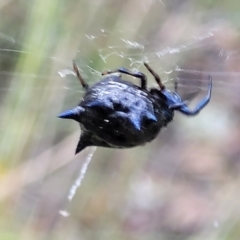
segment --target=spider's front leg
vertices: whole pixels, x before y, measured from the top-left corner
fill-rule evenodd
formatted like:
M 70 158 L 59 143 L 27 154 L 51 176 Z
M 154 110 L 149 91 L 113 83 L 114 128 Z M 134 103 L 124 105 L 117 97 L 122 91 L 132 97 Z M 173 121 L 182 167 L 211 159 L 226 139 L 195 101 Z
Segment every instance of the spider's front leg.
M 140 72 L 132 72 L 125 68 L 118 68 L 118 69 L 110 71 L 108 71 L 101 74 L 104 75 L 118 72 L 121 73 L 129 75 L 140 79 L 141 81 L 141 87 L 142 89 L 146 89 L 147 85 L 147 79 L 146 75 Z
M 193 116 L 199 113 L 209 102 L 211 98 L 212 86 L 212 78 L 213 77 L 209 76 L 209 79 L 210 83 L 209 81 L 208 91 L 207 95 L 203 98 L 193 110 L 189 109 L 189 107 L 185 104 L 184 104 L 180 107 L 177 109 L 175 110 L 177 110 L 184 114 L 189 116 Z

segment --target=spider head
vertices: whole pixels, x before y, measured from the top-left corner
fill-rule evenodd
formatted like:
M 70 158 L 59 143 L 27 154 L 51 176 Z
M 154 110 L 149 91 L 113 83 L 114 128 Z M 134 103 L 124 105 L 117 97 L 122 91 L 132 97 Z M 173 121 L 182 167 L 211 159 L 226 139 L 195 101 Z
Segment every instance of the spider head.
M 171 91 L 165 88 L 160 90 L 155 88 L 153 89 L 150 90 L 150 91 L 153 95 L 158 97 L 159 98 L 170 108 L 173 108 L 170 106 L 177 106 L 182 103 L 182 100 L 178 93 L 174 92 Z

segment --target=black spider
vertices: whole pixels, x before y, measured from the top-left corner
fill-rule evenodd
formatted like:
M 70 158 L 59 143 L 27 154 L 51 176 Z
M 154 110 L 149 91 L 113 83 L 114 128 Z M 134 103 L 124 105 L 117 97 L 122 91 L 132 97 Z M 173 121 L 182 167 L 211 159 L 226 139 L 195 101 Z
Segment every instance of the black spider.
M 154 77 L 160 88 L 147 89 L 147 79 L 146 75 L 140 72 L 132 72 L 124 68 L 120 68 L 113 71 L 109 71 L 101 75 L 109 74 L 103 79 L 91 87 L 87 85 L 81 76 L 75 63 L 73 63 L 74 70 L 82 86 L 86 91 L 84 96 L 78 106 L 59 115 L 60 118 L 73 119 L 79 123 L 82 132 L 76 150 L 76 154 L 88 146 L 97 146 L 113 148 L 128 148 L 144 144 L 156 138 L 162 127 L 164 127 L 173 120 L 174 112 L 176 110 L 188 116 L 193 116 L 197 114 L 207 105 L 211 98 L 212 80 L 209 75 L 209 85 L 207 94 L 198 104 L 193 110 L 190 110 L 186 104 L 181 98 L 176 91 L 172 92 L 166 89 L 157 73 L 154 72 L 147 63 L 144 63 L 145 66 Z M 140 79 L 142 83 L 140 87 L 129 82 L 121 79 L 121 77 L 110 73 L 115 73 L 117 72 L 127 74 Z

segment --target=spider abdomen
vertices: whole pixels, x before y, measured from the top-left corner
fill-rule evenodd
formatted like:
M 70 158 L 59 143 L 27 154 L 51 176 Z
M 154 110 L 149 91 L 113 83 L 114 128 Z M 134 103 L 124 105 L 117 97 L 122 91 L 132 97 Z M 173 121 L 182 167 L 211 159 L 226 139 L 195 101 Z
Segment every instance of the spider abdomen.
M 79 121 L 84 128 L 84 129 L 90 132 L 99 139 L 103 140 L 111 147 L 121 148 L 132 147 L 143 144 L 152 140 L 157 136 L 162 127 L 166 125 L 164 113 L 159 101 L 147 91 L 144 91 L 129 82 L 122 80 L 115 76 L 111 76 L 96 84 L 88 90 L 79 105 L 85 109 L 84 113 L 80 114 Z M 174 113 L 171 110 L 169 114 Z
M 164 106 L 161 105 L 161 101 L 153 95 L 148 90 L 143 90 L 139 87 L 129 82 L 123 80 L 116 76 L 110 75 L 87 90 L 79 106 L 82 110 L 75 120 L 79 122 L 83 136 L 85 132 L 91 140 L 88 145 L 102 146 L 116 148 L 127 148 L 145 144 L 156 138 L 162 127 L 166 125 L 173 117 L 173 111 Z M 165 114 L 166 110 L 170 114 L 170 118 L 166 118 Z

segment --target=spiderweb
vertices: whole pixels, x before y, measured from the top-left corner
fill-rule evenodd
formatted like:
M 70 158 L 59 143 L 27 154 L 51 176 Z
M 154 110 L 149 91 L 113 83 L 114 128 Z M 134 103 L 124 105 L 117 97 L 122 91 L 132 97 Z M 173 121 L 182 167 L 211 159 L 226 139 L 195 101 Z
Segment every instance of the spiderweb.
M 133 71 L 145 71 L 142 66 L 144 61 L 148 62 L 162 77 L 163 82 L 168 86 L 171 87 L 175 81 L 178 81 L 182 88 L 183 89 L 191 88 L 188 92 L 195 86 L 195 90 L 201 88 L 201 82 L 206 82 L 206 76 L 210 75 L 213 77 L 215 85 L 215 92 L 228 95 L 230 90 L 232 95 L 234 89 L 238 88 L 238 82 L 234 81 L 230 82 L 225 79 L 230 77 L 234 79 L 239 77 L 239 71 L 222 71 L 222 65 L 232 61 L 236 63 L 239 59 L 238 49 L 232 50 L 223 49 L 218 46 L 217 37 L 219 30 L 217 27 L 214 28 L 204 29 L 203 33 L 192 37 L 180 45 L 174 46 L 167 46 L 152 50 L 152 45 L 157 44 L 153 42 L 149 42 L 141 36 L 138 36 L 139 41 L 132 41 L 122 38 L 118 39 L 119 43 L 115 45 L 110 45 L 104 48 L 98 47 L 96 42 L 108 37 L 108 33 L 102 29 L 100 34 L 92 35 L 85 35 L 86 41 L 90 41 L 97 50 L 97 57 L 101 66 L 105 66 L 101 69 L 95 69 L 86 64 L 81 65 L 83 73 L 88 75 L 89 80 L 95 82 L 101 77 L 101 73 L 105 69 L 114 69 L 112 62 L 124 60 L 126 66 Z M 201 60 L 197 58 L 198 54 L 208 54 L 208 51 L 211 51 L 210 61 L 217 63 L 210 66 L 206 66 L 204 70 L 198 69 L 198 66 L 193 66 L 192 70 L 184 67 L 184 59 L 192 58 L 196 57 L 193 61 L 197 63 Z M 71 69 L 63 69 L 58 72 L 60 76 L 64 78 L 68 75 L 75 75 Z M 77 59 L 82 57 L 83 55 L 81 51 L 77 55 Z M 151 78 L 149 85 L 155 85 Z M 234 94 L 238 94 L 235 90 Z
M 239 185 L 229 179 L 235 174 L 237 179 L 239 174 L 238 149 L 239 137 L 237 133 L 238 126 L 239 94 L 239 46 L 237 42 L 238 26 L 232 25 L 223 19 L 215 17 L 203 24 L 192 23 L 190 30 L 179 27 L 187 24 L 184 17 L 175 18 L 174 14 L 163 24 L 156 12 L 161 7 L 170 7 L 170 13 L 175 13 L 177 4 L 169 5 L 160 1 L 139 1 L 139 7 L 146 18 L 144 23 L 138 21 L 121 24 L 133 14 L 135 5 L 130 0 L 123 8 L 122 13 L 113 27 L 110 23 L 104 23 L 100 16 L 96 17 L 99 22 L 88 22 L 88 28 L 81 27 L 81 31 L 71 31 L 71 45 L 66 38 L 57 50 L 41 50 L 35 45 L 27 41 L 20 35 L 16 36 L 7 29 L 0 32 L 0 53 L 6 64 L 0 70 L 1 83 L 0 87 L 3 117 L 0 129 L 2 133 L 1 149 L 3 162 L 3 176 L 0 197 L 5 200 L 20 191 L 17 209 L 23 217 L 27 209 L 36 221 L 51 219 L 46 223 L 57 228 L 56 223 L 62 223 L 58 212 L 73 219 L 79 217 L 84 236 L 89 235 L 83 226 L 99 226 L 97 219 L 106 216 L 100 231 L 109 233 L 111 226 L 121 225 L 121 231 L 134 233 L 145 232 L 174 234 L 180 232 L 185 236 L 196 234 L 200 240 L 209 229 L 211 237 L 227 236 L 239 223 L 239 218 L 231 213 L 240 211 L 232 197 Z M 54 118 L 58 113 L 77 104 L 82 96 L 83 91 L 72 70 L 72 59 L 76 61 L 83 77 L 90 85 L 96 83 L 101 77 L 101 72 L 122 66 L 134 71 L 140 71 L 148 74 L 148 87 L 156 87 L 156 83 L 144 68 L 143 62 L 147 62 L 160 76 L 165 85 L 172 90 L 177 80 L 180 95 L 191 100 L 195 103 L 206 93 L 208 75 L 213 76 L 213 98 L 208 108 L 209 113 L 199 115 L 194 121 L 187 121 L 184 117 L 176 116 L 175 123 L 168 127 L 155 142 L 136 150 L 116 151 L 98 149 L 89 170 L 86 175 L 87 168 L 96 149 L 90 149 L 73 158 L 74 148 L 80 133 L 76 125 L 64 121 L 60 123 Z M 23 119 L 23 115 L 28 116 L 16 126 L 9 120 L 11 115 L 16 119 Z M 28 62 L 29 69 L 20 65 L 19 57 Z M 225 167 L 220 164 L 219 155 L 226 156 Z M 16 166 L 13 171 L 7 171 L 10 166 L 4 167 L 11 158 L 11 166 Z M 118 224 L 111 223 L 113 214 L 118 216 Z M 89 16 L 97 14 L 97 7 L 90 11 Z M 122 77 L 139 84 L 138 80 L 123 76 Z M 17 147 L 14 154 L 10 154 L 15 143 Z M 107 16 L 108 11 L 103 8 L 102 16 Z M 217 191 L 217 187 L 225 193 L 225 197 Z M 38 66 L 28 57 L 39 61 Z M 183 5 L 177 12 L 184 12 Z M 151 13 L 157 17 L 152 20 Z M 80 207 L 75 206 L 77 199 Z M 15 176 L 23 176 L 20 180 Z M 55 43 L 50 43 L 52 49 Z M 8 122 L 10 127 L 5 129 Z M 228 225 L 223 225 L 229 220 Z M 11 108 L 15 109 L 12 114 Z

